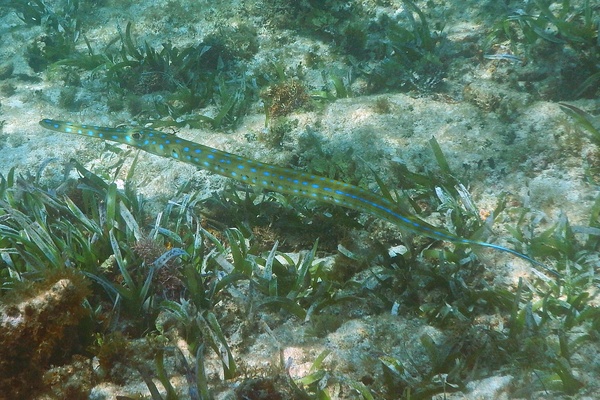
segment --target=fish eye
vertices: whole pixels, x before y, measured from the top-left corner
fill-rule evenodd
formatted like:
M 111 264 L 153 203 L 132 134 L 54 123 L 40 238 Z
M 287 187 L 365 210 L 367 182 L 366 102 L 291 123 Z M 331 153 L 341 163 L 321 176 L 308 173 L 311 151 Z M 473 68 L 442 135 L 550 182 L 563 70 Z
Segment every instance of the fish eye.
M 134 132 L 132 135 L 132 137 L 133 139 L 138 140 L 142 138 L 142 134 L 139 132 Z

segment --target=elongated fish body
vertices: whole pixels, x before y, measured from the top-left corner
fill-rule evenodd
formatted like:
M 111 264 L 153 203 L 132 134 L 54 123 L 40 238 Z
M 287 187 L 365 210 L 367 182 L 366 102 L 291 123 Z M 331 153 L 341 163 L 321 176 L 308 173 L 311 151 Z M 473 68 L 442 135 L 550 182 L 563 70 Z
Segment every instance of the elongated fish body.
M 368 213 L 394 224 L 405 230 L 431 238 L 460 244 L 486 247 L 509 253 L 546 269 L 544 265 L 519 252 L 496 244 L 462 238 L 444 230 L 433 226 L 401 210 L 391 201 L 362 188 L 335 180 L 249 159 L 196 143 L 156 130 L 144 128 L 131 129 L 102 127 L 93 125 L 81 125 L 68 122 L 49 119 L 44 119 L 39 122 L 42 127 L 54 131 L 108 140 L 129 145 L 159 156 L 170 157 L 236 180 L 241 182 L 279 192 L 317 200 Z

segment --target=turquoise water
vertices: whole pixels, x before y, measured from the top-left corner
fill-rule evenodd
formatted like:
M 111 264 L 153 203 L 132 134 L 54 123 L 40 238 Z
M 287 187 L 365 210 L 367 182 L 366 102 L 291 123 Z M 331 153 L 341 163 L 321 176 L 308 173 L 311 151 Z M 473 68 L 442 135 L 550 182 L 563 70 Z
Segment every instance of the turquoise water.
M 115 332 L 143 342 L 143 353 L 155 355 L 148 332 L 171 346 L 189 344 L 183 351 L 191 364 L 198 344 L 204 342 L 210 389 L 216 395 L 249 396 L 261 386 L 232 371 L 220 358 L 232 355 L 239 367 L 266 376 L 289 373 L 310 396 L 384 398 L 440 396 L 447 391 L 470 399 L 478 396 L 539 397 L 564 394 L 594 397 L 597 345 L 591 340 L 598 325 L 595 271 L 597 267 L 600 85 L 599 6 L 587 1 L 489 2 L 391 1 L 65 1 L 0 1 L 0 173 L 6 179 L 0 187 L 0 275 L 5 294 L 17 280 L 41 279 L 45 267 L 24 256 L 30 244 L 44 259 L 95 275 L 89 297 L 95 328 L 75 327 L 88 342 L 114 340 Z M 249 160 L 286 168 L 281 176 L 321 176 L 336 185 L 351 184 L 376 199 L 358 208 L 363 214 L 308 199 L 256 191 L 194 166 L 117 145 L 42 129 L 37 123 L 44 118 L 118 129 L 150 128 Z M 164 253 L 163 265 L 187 266 L 184 255 L 205 241 L 196 265 L 185 273 L 157 267 L 149 301 L 136 313 L 129 313 L 106 287 L 130 287 L 126 270 L 141 288 L 148 276 L 145 269 Z M 94 379 L 77 375 L 83 397 L 113 398 L 120 389 L 127 396 L 150 390 L 133 365 L 125 363 L 129 378 L 108 390 L 95 383 L 119 382 L 115 366 L 95 368 Z M 446 235 L 407 235 L 402 229 L 369 216 L 387 194 L 399 192 L 402 211 L 423 220 Z M 101 227 L 95 232 L 90 221 L 72 232 L 104 245 L 86 255 L 52 250 L 61 246 L 63 222 L 79 218 L 76 208 Z M 559 271 L 565 282 L 511 255 L 445 243 L 445 238 L 487 242 L 523 253 Z M 191 296 L 191 270 L 201 286 L 228 279 L 214 302 Z M 18 176 L 38 187 L 53 211 L 34 213 L 25 185 L 8 178 Z M 99 346 L 77 343 L 58 364 L 75 365 L 72 354 L 98 364 Z M 193 326 L 179 320 L 162 321 L 169 300 L 171 306 L 190 303 Z M 143 218 L 123 199 L 132 216 L 111 206 L 130 190 L 143 199 Z M 176 389 L 188 393 L 180 358 L 167 352 L 168 375 L 181 377 Z M 293 275 L 318 238 L 316 261 Z M 264 384 L 285 398 L 289 394 L 276 378 Z M 34 247 L 47 238 L 34 222 L 52 232 L 47 247 Z M 246 278 L 227 277 L 241 261 Z M 62 394 L 68 385 L 57 378 L 52 389 Z M 286 364 L 274 372 L 264 365 L 279 365 L 279 348 Z M 181 205 L 181 226 L 169 226 Z M 87 170 L 99 179 L 76 181 Z M 156 376 L 154 360 L 142 364 Z M 309 371 L 320 353 L 326 361 Z M 139 238 L 152 235 L 159 248 Z M 161 332 L 163 324 L 181 329 Z M 39 364 L 50 370 L 50 356 Z M 240 253 L 231 247 L 240 240 Z

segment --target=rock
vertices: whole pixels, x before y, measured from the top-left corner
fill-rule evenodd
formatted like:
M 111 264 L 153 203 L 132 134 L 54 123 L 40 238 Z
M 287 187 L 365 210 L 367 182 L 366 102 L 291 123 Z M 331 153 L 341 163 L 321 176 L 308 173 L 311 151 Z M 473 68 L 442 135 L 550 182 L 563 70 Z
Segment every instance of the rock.
M 42 375 L 51 364 L 58 365 L 68 361 L 81 344 L 78 326 L 87 313 L 82 303 L 88 292 L 87 284 L 72 272 L 54 273 L 43 281 L 26 287 L 16 288 L 3 298 L 0 307 L 0 392 L 8 398 L 29 398 L 41 388 Z

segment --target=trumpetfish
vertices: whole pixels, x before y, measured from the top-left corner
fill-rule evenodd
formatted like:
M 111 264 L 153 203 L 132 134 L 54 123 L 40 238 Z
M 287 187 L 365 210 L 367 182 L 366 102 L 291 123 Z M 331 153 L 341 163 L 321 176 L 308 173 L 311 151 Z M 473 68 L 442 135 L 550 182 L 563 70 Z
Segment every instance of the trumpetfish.
M 93 125 L 77 124 L 69 122 L 43 118 L 39 123 L 44 128 L 54 131 L 102 139 L 132 146 L 152 154 L 164 157 L 170 157 L 236 180 L 248 184 L 283 193 L 321 201 L 327 203 L 341 206 L 370 214 L 396 225 L 404 230 L 431 238 L 461 245 L 485 247 L 508 253 L 545 269 L 555 275 L 560 276 L 557 272 L 528 256 L 515 250 L 496 244 L 461 237 L 443 229 L 432 225 L 402 210 L 392 201 L 360 187 L 332 179 L 266 163 L 232 154 L 149 128 L 112 128 Z

